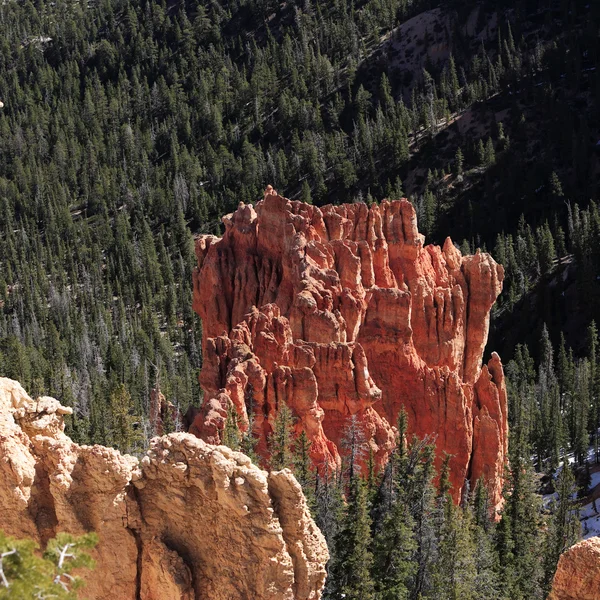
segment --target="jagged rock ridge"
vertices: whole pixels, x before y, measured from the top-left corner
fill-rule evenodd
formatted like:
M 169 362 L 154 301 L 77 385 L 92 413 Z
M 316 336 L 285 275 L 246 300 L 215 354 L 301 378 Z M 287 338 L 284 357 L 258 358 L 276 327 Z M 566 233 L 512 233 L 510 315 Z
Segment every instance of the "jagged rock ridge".
M 408 411 L 410 433 L 437 435 L 438 456 L 444 451 L 452 454 L 451 477 L 457 501 L 466 481 L 483 477 L 489 483 L 495 505 L 501 502 L 501 481 L 508 443 L 506 393 L 501 361 L 495 353 L 487 366 L 481 364 L 488 333 L 490 310 L 502 287 L 503 269 L 486 253 L 463 257 L 448 237 L 443 247 L 424 245 L 424 237 L 418 232 L 414 208 L 407 200 L 387 201 L 369 207 L 363 204 L 317 207 L 282 198 L 270 186 L 255 207 L 241 204 L 235 212 L 224 217 L 224 237 L 200 236 L 195 244 L 198 263 L 194 276 L 194 308 L 203 321 L 203 369 L 199 379 L 206 398 L 190 430 L 211 443 L 219 443 L 230 401 L 235 406 L 242 429 L 248 426 L 248 412 L 251 406 L 261 454 L 268 455 L 266 442 L 281 403 L 287 403 L 297 418 L 297 431 L 304 429 L 312 443 L 312 457 L 317 465 L 339 465 L 341 437 L 351 415 L 357 415 L 379 466 L 385 463 L 395 443 L 395 424 L 402 405 Z
M 64 434 L 63 415 L 72 411 L 51 398 L 31 399 L 17 382 L 0 377 L 0 529 L 12 536 L 33 538 L 42 544 L 62 530 L 76 534 L 95 530 L 100 538 L 96 553 L 97 568 L 86 574 L 85 597 L 94 600 L 192 600 L 199 597 L 214 600 L 291 600 L 320 598 L 328 555 L 325 540 L 311 518 L 300 487 L 289 471 L 266 473 L 251 463 L 249 458 L 226 447 L 214 447 L 189 434 L 179 433 L 152 439 L 150 449 L 142 461 L 102 446 L 78 446 Z

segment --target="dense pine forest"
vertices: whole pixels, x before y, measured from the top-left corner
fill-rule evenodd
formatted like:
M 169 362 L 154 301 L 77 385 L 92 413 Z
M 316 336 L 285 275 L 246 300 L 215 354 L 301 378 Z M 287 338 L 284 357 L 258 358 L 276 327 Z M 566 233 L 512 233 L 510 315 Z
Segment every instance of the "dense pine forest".
M 157 385 L 181 415 L 202 400 L 197 378 L 202 364 L 200 322 L 192 310 L 193 234 L 221 232 L 220 217 L 242 202 L 255 202 L 269 183 L 286 196 L 312 203 L 367 202 L 407 196 L 417 208 L 420 228 L 430 242 L 441 243 L 448 234 L 466 253 L 485 248 L 506 268 L 505 290 L 494 310 L 490 348 L 502 353 L 509 382 L 511 453 L 503 520 L 494 522 L 483 485 L 475 486 L 463 507 L 452 506 L 445 472 L 434 473 L 432 440 L 411 440 L 399 446 L 385 473 L 360 472 L 361 436 L 349 426 L 345 472 L 317 478 L 307 466 L 307 445 L 289 439 L 290 416 L 284 414 L 273 442 L 279 467 L 292 466 L 303 485 L 332 553 L 327 592 L 329 598 L 544 598 L 560 553 L 579 536 L 570 501 L 575 490 L 586 493 L 590 463 L 599 461 L 600 353 L 597 328 L 600 308 L 600 3 L 583 0 L 475 1 L 393 0 L 289 0 L 226 0 L 207 2 L 129 0 L 47 1 L 13 0 L 0 3 L 0 374 L 19 380 L 32 395 L 49 394 L 75 410 L 67 431 L 79 443 L 100 443 L 140 453 L 153 433 L 149 418 L 150 390 Z M 252 454 L 253 440 L 242 439 L 232 423 L 227 443 Z M 540 504 L 540 480 L 558 492 L 553 508 Z M 566 454 L 572 455 L 576 472 L 560 466 Z M 185 427 L 177 417 L 165 428 Z

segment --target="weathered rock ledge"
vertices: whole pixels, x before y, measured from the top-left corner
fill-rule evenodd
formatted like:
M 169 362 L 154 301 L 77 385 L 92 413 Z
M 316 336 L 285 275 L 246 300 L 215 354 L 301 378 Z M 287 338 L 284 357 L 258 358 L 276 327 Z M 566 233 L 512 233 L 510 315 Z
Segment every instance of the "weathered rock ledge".
M 8 535 L 33 538 L 42 545 L 60 531 L 77 534 L 96 530 L 101 541 L 94 552 L 98 567 L 86 576 L 85 596 L 91 600 L 192 600 L 199 597 L 214 600 L 283 600 L 320 599 L 328 553 L 324 538 L 310 517 L 301 488 L 289 471 L 268 473 L 253 465 L 248 457 L 228 448 L 209 445 L 192 435 L 180 433 L 154 438 L 142 461 L 102 446 L 78 446 L 64 434 L 63 416 L 71 411 L 50 397 L 31 399 L 17 382 L 0 377 L 0 528 Z

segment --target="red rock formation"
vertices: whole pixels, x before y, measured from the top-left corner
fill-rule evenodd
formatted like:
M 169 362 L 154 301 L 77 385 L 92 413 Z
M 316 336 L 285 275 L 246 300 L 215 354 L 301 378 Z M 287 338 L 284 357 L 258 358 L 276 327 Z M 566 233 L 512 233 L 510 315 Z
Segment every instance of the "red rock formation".
M 65 435 L 62 416 L 73 411 L 50 398 L 31 399 L 17 382 L 0 377 L 0 530 L 11 536 L 32 538 L 42 546 L 59 532 L 79 534 L 94 530 L 100 538 L 94 553 L 96 568 L 85 575 L 84 595 L 91 600 L 191 600 L 196 597 L 217 600 L 319 600 L 325 579 L 328 556 L 325 540 L 311 518 L 299 484 L 288 470 L 268 473 L 253 465 L 247 456 L 224 447 L 214 447 L 185 432 L 154 438 L 140 465 L 138 459 L 101 446 L 78 446 Z
M 241 204 L 234 213 L 224 217 L 224 237 L 202 236 L 196 242 L 198 265 L 194 275 L 194 308 L 203 320 L 204 365 L 200 380 L 207 399 L 191 430 L 209 442 L 218 443 L 229 403 L 234 405 L 244 428 L 248 423 L 247 409 L 252 404 L 263 454 L 280 403 L 285 402 L 297 416 L 297 429 L 307 431 L 316 464 L 339 462 L 339 442 L 350 416 L 357 414 L 379 466 L 385 462 L 394 444 L 394 425 L 402 405 L 408 411 L 410 433 L 436 435 L 439 457 L 444 450 L 452 455 L 451 474 L 455 497 L 458 501 L 466 479 L 487 478 L 496 504 L 501 500 L 501 476 L 507 448 L 506 395 L 501 363 L 496 354 L 483 370 L 481 363 L 489 327 L 489 312 L 502 287 L 503 270 L 487 253 L 463 257 L 448 237 L 443 247 L 424 245 L 424 237 L 418 233 L 414 208 L 408 201 L 385 201 L 369 208 L 363 204 L 315 207 L 283 198 L 269 187 L 256 207 Z
M 394 444 L 393 433 L 389 425 L 371 406 L 381 399 L 381 390 L 375 386 L 369 374 L 364 351 L 360 344 L 335 342 L 321 344 L 299 340 L 294 344 L 288 319 L 281 317 L 278 305 L 270 304 L 262 307 L 260 313 L 255 307 L 242 323 L 233 328 L 231 335 L 208 339 L 205 348 L 204 366 L 200 379 L 208 399 L 200 416 L 192 425 L 191 432 L 218 445 L 229 405 L 232 401 L 238 415 L 241 428 L 245 430 L 249 424 L 248 410 L 254 405 L 254 426 L 259 438 L 258 452 L 267 454 L 266 440 L 273 426 L 278 407 L 283 402 L 292 407 L 297 417 L 297 431 L 304 429 L 312 441 L 311 450 L 313 460 L 319 465 L 326 461 L 333 469 L 339 464 L 338 443 L 344 428 L 345 415 L 359 412 L 376 455 L 383 461 Z M 222 385 L 222 389 L 214 385 L 215 381 Z
M 552 588 L 548 600 L 598 600 L 600 596 L 600 537 L 592 537 L 573 546 L 561 555 L 553 581 Z

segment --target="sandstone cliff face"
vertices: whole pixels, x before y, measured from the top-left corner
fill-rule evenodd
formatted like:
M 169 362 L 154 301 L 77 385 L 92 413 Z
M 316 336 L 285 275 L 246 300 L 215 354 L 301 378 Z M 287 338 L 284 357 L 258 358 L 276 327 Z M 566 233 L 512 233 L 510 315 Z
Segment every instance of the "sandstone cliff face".
M 548 600 L 598 600 L 600 596 L 600 537 L 594 537 L 578 543 L 565 552 L 560 558 Z
M 488 333 L 490 309 L 502 288 L 503 270 L 487 253 L 463 257 L 448 238 L 443 247 L 427 246 L 417 228 L 415 210 L 407 200 L 387 202 L 369 208 L 362 204 L 316 207 L 284 199 L 269 187 L 256 208 L 245 204 L 223 219 L 226 230 L 222 238 L 201 235 L 196 244 L 198 266 L 194 275 L 194 308 L 203 320 L 204 364 L 200 379 L 206 400 L 190 431 L 212 443 L 218 443 L 230 401 L 235 406 L 242 428 L 247 427 L 249 410 L 254 410 L 254 426 L 260 440 L 259 450 L 267 457 L 266 441 L 281 403 L 286 403 L 295 414 L 297 431 L 305 430 L 311 442 L 314 464 L 335 466 L 340 460 L 340 440 L 351 415 L 357 415 L 379 466 L 385 463 L 395 443 L 395 424 L 402 405 L 408 412 L 410 433 L 437 435 L 438 454 L 450 452 L 455 499 L 459 500 L 465 481 L 484 477 L 489 482 L 495 505 L 501 501 L 501 477 L 507 451 L 507 405 L 502 365 L 497 354 L 482 368 L 482 356 Z
M 62 416 L 71 411 L 52 398 L 31 399 L 17 382 L 0 377 L 0 528 L 9 535 L 34 537 L 41 545 L 62 530 L 77 534 L 92 530 L 97 532 L 101 541 L 96 549 L 97 568 L 86 576 L 85 598 L 101 600 L 191 600 L 197 598 L 287 600 L 320 598 L 328 555 L 324 539 L 310 517 L 300 486 L 287 470 L 268 474 L 252 464 L 246 456 L 223 447 L 212 446 L 191 435 L 180 433 L 153 439 L 149 451 L 142 461 L 101 446 L 79 446 L 64 435 Z

